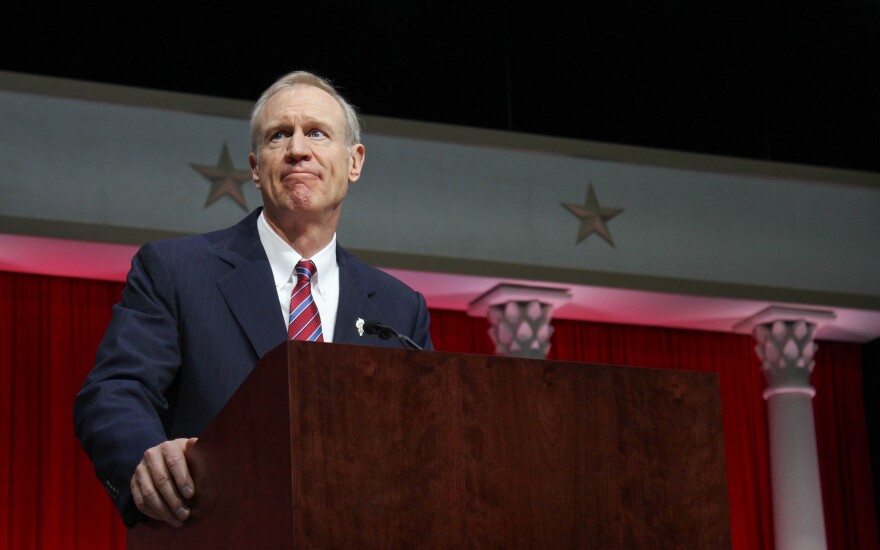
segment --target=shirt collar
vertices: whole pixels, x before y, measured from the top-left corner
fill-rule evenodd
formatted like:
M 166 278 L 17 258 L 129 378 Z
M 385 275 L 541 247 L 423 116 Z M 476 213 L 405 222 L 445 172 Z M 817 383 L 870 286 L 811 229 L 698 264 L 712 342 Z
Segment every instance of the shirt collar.
M 334 233 L 330 243 L 310 258 L 304 258 L 269 226 L 262 211 L 257 222 L 257 226 L 260 239 L 268 258 L 272 269 L 274 281 L 277 289 L 290 282 L 297 262 L 302 259 L 310 259 L 316 264 L 317 274 L 312 280 L 312 286 L 323 292 L 322 281 L 330 281 L 338 268 L 336 257 L 336 234 Z

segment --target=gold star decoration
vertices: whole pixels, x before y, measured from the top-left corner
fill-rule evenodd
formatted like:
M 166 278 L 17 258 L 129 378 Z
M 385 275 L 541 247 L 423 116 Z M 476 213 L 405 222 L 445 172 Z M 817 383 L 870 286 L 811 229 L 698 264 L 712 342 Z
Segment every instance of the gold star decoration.
M 585 204 L 581 205 L 564 203 L 560 204 L 581 221 L 576 243 L 580 243 L 593 233 L 597 233 L 612 246 L 616 248 L 610 232 L 607 226 L 607 222 L 624 211 L 622 208 L 602 207 L 598 200 L 592 184 L 590 182 Z
M 249 211 L 242 190 L 242 183 L 251 180 L 252 175 L 250 170 L 237 170 L 234 166 L 225 141 L 220 157 L 216 166 L 210 166 L 194 164 L 189 165 L 211 182 L 211 188 L 205 204 L 206 208 L 224 196 L 228 196 L 238 204 L 245 211 Z

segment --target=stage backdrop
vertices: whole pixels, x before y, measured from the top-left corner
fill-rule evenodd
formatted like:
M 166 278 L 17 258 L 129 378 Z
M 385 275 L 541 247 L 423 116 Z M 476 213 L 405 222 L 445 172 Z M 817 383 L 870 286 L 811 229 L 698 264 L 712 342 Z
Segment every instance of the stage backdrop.
M 875 312 L 880 310 L 880 174 L 752 161 L 370 117 L 365 117 L 366 162 L 363 175 L 347 195 L 338 233 L 346 248 L 385 258 L 383 266 L 418 271 L 510 278 L 512 266 L 539 280 L 639 290 L 722 296 Z M 261 203 L 248 169 L 250 101 L 204 97 L 0 72 L 0 233 L 136 245 L 170 235 L 200 233 L 229 226 Z M 603 208 L 624 210 L 607 223 L 614 247 L 597 235 L 579 242 L 580 221 L 565 205 L 587 207 L 589 189 Z M 0 267 L 20 261 L 0 248 Z
M 89 369 L 110 314 L 110 306 L 117 300 L 123 284 L 0 272 L 0 547 L 19 549 L 124 549 L 125 529 L 73 436 L 72 400 Z M 568 321 L 556 321 L 550 359 L 715 372 L 720 374 L 733 548 L 747 550 L 773 548 L 765 408 L 761 393 L 764 385 L 750 336 Z M 860 345 L 820 341 L 813 381 L 818 393 L 814 401 L 829 549 L 879 548 L 862 394 Z M 432 310 L 432 336 L 438 350 L 446 351 L 492 353 L 485 320 L 457 312 Z

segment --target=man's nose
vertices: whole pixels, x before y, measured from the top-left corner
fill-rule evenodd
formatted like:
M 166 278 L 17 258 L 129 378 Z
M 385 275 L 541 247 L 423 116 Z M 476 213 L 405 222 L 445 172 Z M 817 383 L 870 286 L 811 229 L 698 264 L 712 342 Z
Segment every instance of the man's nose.
M 287 144 L 286 152 L 289 157 L 298 160 L 308 156 L 310 152 L 308 145 L 308 141 L 304 133 L 300 130 L 296 130 L 290 137 Z

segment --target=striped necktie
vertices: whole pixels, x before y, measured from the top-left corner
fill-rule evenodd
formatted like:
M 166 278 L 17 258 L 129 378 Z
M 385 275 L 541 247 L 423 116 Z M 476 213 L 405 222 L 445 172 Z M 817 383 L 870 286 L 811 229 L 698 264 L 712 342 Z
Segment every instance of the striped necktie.
M 324 342 L 319 313 L 311 292 L 311 279 L 317 272 L 315 264 L 309 260 L 301 260 L 296 264 L 295 271 L 297 280 L 291 296 L 288 330 L 288 338 L 292 340 L 315 341 Z

